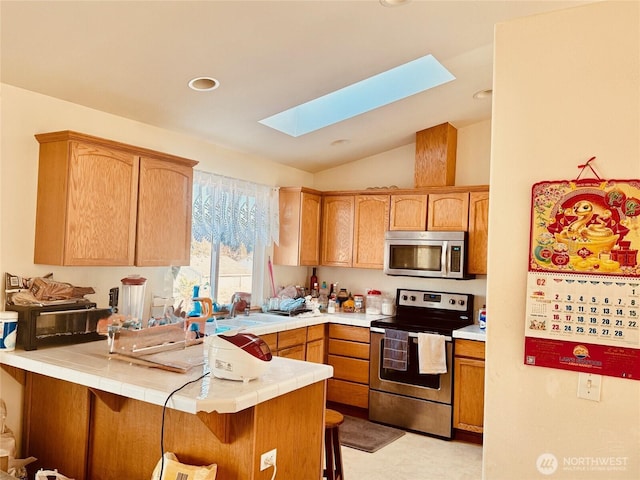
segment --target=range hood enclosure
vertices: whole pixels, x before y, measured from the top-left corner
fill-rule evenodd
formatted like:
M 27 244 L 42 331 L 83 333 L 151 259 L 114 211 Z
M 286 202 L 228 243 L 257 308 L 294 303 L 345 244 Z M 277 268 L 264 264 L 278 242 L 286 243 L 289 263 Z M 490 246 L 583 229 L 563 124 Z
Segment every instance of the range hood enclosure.
M 414 188 L 438 186 L 453 186 L 455 181 L 457 139 L 457 129 L 447 122 L 416 133 L 416 147 Z

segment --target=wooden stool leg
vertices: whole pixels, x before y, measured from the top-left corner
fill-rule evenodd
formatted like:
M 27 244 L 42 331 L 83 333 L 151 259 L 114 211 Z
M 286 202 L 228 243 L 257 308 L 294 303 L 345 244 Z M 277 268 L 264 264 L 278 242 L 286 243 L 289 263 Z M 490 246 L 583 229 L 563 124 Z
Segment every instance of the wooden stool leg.
M 333 434 L 333 445 L 335 457 L 335 464 L 336 480 L 343 480 L 342 456 L 341 455 L 341 446 L 339 436 L 339 428 L 335 428 Z
M 333 438 L 331 429 L 325 429 L 325 467 L 324 476 L 329 480 L 336 480 L 334 468 L 333 445 Z

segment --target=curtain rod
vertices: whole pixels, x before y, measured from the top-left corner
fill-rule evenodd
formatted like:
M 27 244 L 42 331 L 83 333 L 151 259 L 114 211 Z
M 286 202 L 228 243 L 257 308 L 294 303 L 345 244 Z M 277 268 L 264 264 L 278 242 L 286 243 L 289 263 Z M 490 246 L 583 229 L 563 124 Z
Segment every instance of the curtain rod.
M 223 175 L 211 172 L 195 169 L 193 171 L 203 174 L 214 176 L 225 179 L 243 182 L 265 187 L 272 188 L 279 190 L 280 186 L 271 185 L 255 182 L 250 181 L 228 176 Z

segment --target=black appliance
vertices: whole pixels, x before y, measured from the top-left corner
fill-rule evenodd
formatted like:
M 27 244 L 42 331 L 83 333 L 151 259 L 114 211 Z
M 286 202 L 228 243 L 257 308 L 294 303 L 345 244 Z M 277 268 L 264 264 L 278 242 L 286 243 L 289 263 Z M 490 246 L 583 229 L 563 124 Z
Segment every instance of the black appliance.
M 72 344 L 106 339 L 97 333 L 97 324 L 100 319 L 108 318 L 112 312 L 110 308 L 97 308 L 96 304 L 88 301 L 77 301 L 79 302 L 50 305 L 31 305 L 27 306 L 15 305 L 7 305 L 6 310 L 18 311 L 17 344 L 26 350 L 33 350 L 39 347 L 57 345 Z

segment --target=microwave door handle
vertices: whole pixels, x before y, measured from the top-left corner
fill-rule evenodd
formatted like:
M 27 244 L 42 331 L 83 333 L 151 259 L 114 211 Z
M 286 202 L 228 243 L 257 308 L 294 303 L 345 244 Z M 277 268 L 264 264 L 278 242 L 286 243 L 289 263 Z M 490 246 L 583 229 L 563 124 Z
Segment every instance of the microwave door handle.
M 448 241 L 443 241 L 442 244 L 441 260 L 442 270 L 442 276 L 445 277 L 448 275 L 448 266 L 449 250 L 449 246 Z

